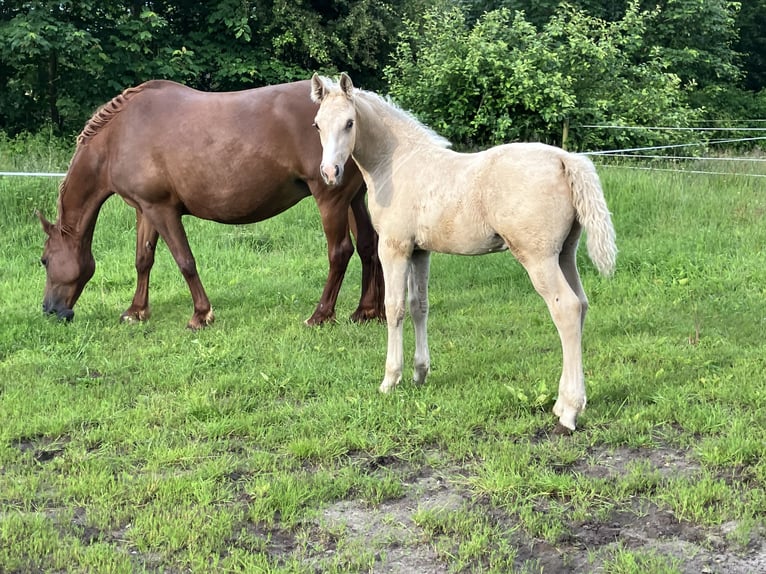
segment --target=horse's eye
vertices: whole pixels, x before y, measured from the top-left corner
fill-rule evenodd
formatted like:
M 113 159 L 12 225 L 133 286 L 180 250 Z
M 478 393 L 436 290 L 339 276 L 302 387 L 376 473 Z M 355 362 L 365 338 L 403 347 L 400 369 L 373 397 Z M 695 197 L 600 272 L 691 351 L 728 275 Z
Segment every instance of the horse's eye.
M 316 122 L 313 122 L 312 124 L 312 128 L 313 127 L 318 131 L 320 131 L 320 129 Z
M 42 265 L 42 266 L 47 267 L 48 265 L 48 260 L 46 257 L 42 257 L 40 261 Z
M 347 122 L 346 126 L 346 130 L 350 130 L 353 126 L 354 125 L 354 121 L 353 119 L 349 119 Z

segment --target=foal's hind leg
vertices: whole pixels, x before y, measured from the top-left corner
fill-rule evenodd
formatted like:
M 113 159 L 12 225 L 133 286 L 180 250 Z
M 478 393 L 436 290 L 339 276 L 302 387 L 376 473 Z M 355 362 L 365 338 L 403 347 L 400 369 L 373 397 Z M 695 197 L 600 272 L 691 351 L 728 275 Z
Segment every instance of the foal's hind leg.
M 136 208 L 136 253 L 135 266 L 137 274 L 137 285 L 131 305 L 120 317 L 121 322 L 132 322 L 148 320 L 150 314 L 148 298 L 150 272 L 153 266 L 155 254 L 159 233 L 149 221 L 142 214 L 140 210 Z
M 430 261 L 430 251 L 413 251 L 408 281 L 408 298 L 415 331 L 415 347 L 413 380 L 417 384 L 424 383 L 430 369 L 430 358 L 427 335 L 428 305 L 428 285 Z
M 579 224 L 575 222 L 573 227 L 563 245 L 562 250 L 559 256 L 559 265 L 570 286 L 577 296 L 581 304 L 581 329 L 583 329 L 586 314 L 588 310 L 589 303 L 581 282 L 576 263 L 576 256 L 581 229 Z
M 582 334 L 582 322 L 584 314 L 583 305 L 578 295 L 572 288 L 561 268 L 557 257 L 551 257 L 535 263 L 527 263 L 526 268 L 535 288 L 545 301 L 558 331 L 562 345 L 563 359 L 562 374 L 560 380 L 558 398 L 554 407 L 554 412 L 558 417 L 561 425 L 571 430 L 575 430 L 576 418 L 585 407 L 586 398 L 582 360 L 581 338 Z

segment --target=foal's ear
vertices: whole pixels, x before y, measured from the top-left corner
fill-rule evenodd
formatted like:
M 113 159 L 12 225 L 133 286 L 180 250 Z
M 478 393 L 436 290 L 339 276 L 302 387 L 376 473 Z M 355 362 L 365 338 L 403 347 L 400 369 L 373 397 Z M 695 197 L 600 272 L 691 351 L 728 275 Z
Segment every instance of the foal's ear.
M 312 77 L 311 82 L 311 98 L 314 103 L 319 103 L 323 100 L 327 93 L 327 89 L 321 77 L 315 72 Z
M 353 83 L 349 75 L 344 72 L 342 72 L 340 76 L 340 85 L 341 89 L 346 96 L 351 97 L 354 89 Z
M 35 210 L 35 214 L 39 219 L 43 229 L 46 234 L 50 236 L 53 224 L 48 221 L 39 210 Z

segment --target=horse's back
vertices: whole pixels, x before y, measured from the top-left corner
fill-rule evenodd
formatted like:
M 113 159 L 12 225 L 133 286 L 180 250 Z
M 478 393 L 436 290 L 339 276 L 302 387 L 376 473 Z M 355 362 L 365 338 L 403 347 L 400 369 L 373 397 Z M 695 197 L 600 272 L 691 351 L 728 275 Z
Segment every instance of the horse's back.
M 316 178 L 321 149 L 318 138 L 311 125 L 316 107 L 309 99 L 309 82 L 297 82 L 234 92 L 204 92 L 167 80 L 152 80 L 140 86 L 89 145 L 99 145 L 108 165 L 109 183 L 114 191 L 138 207 L 150 203 L 170 202 L 180 206 L 181 211 L 203 218 L 227 222 L 255 221 L 273 216 L 310 194 L 306 181 Z

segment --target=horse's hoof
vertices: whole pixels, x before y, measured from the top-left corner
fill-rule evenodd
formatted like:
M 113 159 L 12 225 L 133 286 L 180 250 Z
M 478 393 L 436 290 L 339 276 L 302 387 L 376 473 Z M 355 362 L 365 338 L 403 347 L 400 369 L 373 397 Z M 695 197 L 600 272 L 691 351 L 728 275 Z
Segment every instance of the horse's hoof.
M 555 436 L 571 436 L 575 430 L 569 428 L 565 426 L 560 423 L 557 423 L 552 433 Z
M 128 311 L 124 312 L 120 317 L 120 323 L 134 324 L 138 323 L 143 322 L 149 319 L 150 313 L 148 309 L 147 310 L 130 312 Z
M 358 323 L 362 323 L 374 321 L 385 321 L 385 314 L 379 312 L 372 309 L 358 309 L 351 315 L 350 320 L 353 322 Z
M 195 331 L 212 325 L 215 319 L 214 314 L 212 308 L 203 316 L 201 318 L 196 316 L 196 313 L 188 323 L 187 326 L 188 329 Z
M 305 326 L 320 326 L 329 323 L 335 322 L 335 313 L 330 314 L 326 314 L 315 311 L 315 313 L 309 318 L 304 321 Z

